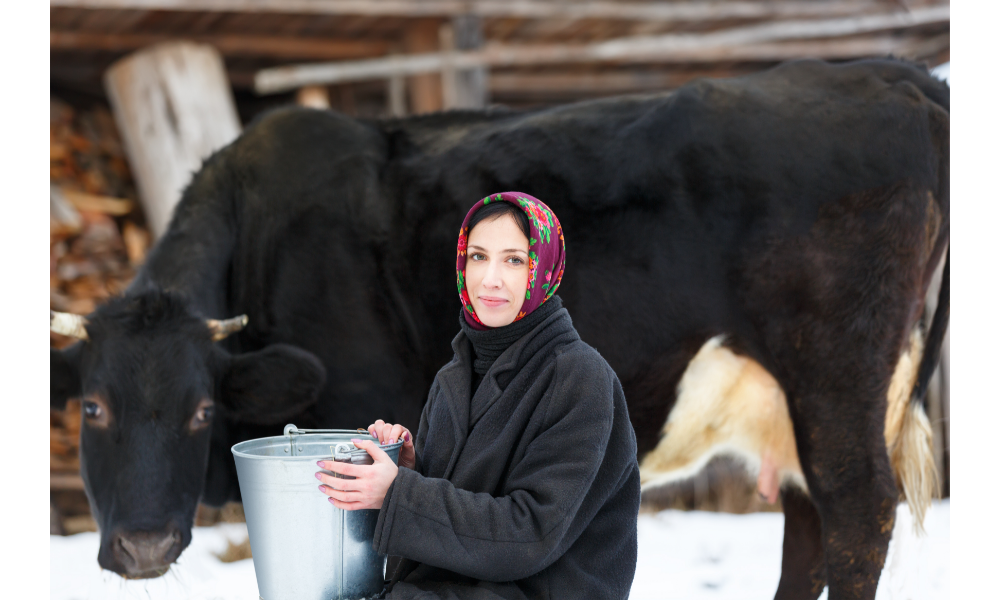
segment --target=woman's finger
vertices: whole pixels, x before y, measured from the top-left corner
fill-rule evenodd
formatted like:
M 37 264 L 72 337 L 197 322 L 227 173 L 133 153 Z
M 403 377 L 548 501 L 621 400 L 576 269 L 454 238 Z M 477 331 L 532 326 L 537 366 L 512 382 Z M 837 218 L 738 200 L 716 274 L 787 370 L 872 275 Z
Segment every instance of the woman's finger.
M 362 496 L 359 492 L 339 490 L 325 485 L 320 486 L 318 486 L 320 491 L 327 496 L 334 497 L 342 501 L 351 502 L 362 501 Z
M 320 490 L 329 497 L 341 502 L 354 504 L 358 504 L 360 499 L 359 495 L 355 492 L 344 492 L 328 488 L 324 486 L 320 486 Z
M 321 461 L 323 464 L 323 468 L 332 472 L 357 478 L 365 475 L 367 467 L 366 465 L 354 465 L 351 463 L 345 463 L 333 461 Z
M 363 487 L 360 482 L 363 480 L 338 478 L 322 473 L 316 473 L 317 477 L 322 483 L 331 488 L 342 491 L 360 491 Z
M 387 461 L 391 463 L 394 461 L 377 445 L 371 440 L 352 439 L 352 441 L 356 447 L 365 449 L 372 457 L 376 463 L 385 462 Z M 369 465 L 362 467 L 354 467 L 358 469 L 370 469 Z
M 380 443 L 384 445 L 390 443 L 393 426 L 391 423 L 386 423 L 381 430 Z
M 379 419 L 369 427 L 369 432 L 381 442 L 382 440 L 380 436 L 382 435 L 382 431 L 386 423 L 383 420 Z
M 405 429 L 402 425 L 397 424 L 393 426 L 390 435 L 390 443 L 402 440 Z
M 334 498 L 328 498 L 328 501 L 335 507 L 344 510 L 351 511 L 364 509 L 369 507 L 364 505 L 360 502 L 345 502 L 338 500 Z

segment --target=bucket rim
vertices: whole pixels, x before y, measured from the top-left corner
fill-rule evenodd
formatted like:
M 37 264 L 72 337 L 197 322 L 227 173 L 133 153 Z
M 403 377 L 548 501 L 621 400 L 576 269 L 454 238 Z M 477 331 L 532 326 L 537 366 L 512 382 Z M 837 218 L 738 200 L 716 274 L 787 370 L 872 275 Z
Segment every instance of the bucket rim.
M 247 453 L 237 448 L 242 445 L 247 445 L 252 442 L 270 441 L 283 442 L 290 440 L 290 436 L 280 435 L 244 440 L 233 445 L 230 450 L 234 456 L 246 459 L 259 460 L 271 460 L 278 459 L 288 461 L 316 461 L 316 456 L 267 456 Z M 332 430 L 322 433 L 295 434 L 295 439 L 314 439 L 334 435 L 349 434 L 359 438 L 368 437 L 378 440 L 368 432 L 363 433 L 356 430 L 348 430 Z M 392 450 L 403 447 L 404 441 L 400 440 L 393 444 L 389 444 L 378 446 L 384 451 Z M 355 450 L 364 450 L 360 447 Z

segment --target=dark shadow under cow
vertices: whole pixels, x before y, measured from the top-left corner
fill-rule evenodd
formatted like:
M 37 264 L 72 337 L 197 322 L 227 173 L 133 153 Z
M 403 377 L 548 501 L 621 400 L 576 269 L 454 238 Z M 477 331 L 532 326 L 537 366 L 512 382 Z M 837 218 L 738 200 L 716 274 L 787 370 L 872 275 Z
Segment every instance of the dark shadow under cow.
M 357 121 L 329 111 L 282 109 L 260 118 L 236 141 L 209 158 L 185 191 L 168 230 L 127 292 L 86 318 L 87 340 L 51 355 L 53 407 L 79 394 L 85 410 L 81 446 L 83 478 L 102 537 L 100 565 L 131 577 L 161 574 L 187 544 L 197 501 L 215 505 L 240 498 L 230 445 L 248 438 L 278 434 L 289 420 L 302 427 L 364 427 L 378 417 L 415 428 L 431 379 L 449 358 L 460 315 L 453 270 L 456 234 L 468 207 L 486 194 L 517 189 L 541 198 L 559 215 L 567 239 L 567 272 L 559 291 L 582 337 L 607 359 L 623 383 L 644 466 L 660 445 L 686 369 L 708 340 L 724 335 L 724 346 L 774 377 L 786 401 L 803 485 L 782 484 L 786 543 L 777 598 L 816 598 L 827 583 L 831 598 L 874 598 L 900 495 L 886 446 L 887 392 L 921 314 L 924 293 L 947 244 L 949 227 L 949 90 L 919 67 L 887 59 L 837 65 L 805 60 L 739 79 L 694 82 L 675 92 L 592 101 L 525 113 L 496 109 L 381 121 Z M 246 315 L 247 327 L 214 344 L 206 320 Z M 937 361 L 933 330 L 920 369 Z

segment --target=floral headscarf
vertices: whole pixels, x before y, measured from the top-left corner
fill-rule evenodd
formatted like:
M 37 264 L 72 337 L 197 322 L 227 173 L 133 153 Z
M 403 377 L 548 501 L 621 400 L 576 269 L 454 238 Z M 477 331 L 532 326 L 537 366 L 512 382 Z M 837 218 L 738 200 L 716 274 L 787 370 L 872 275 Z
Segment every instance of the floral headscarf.
M 474 205 L 467 214 L 460 230 L 456 265 L 458 290 L 464 309 L 463 313 L 469 325 L 478 331 L 491 328 L 481 322 L 475 312 L 468 294 L 464 273 L 467 259 L 468 224 L 473 214 L 484 206 L 493 202 L 506 201 L 518 207 L 528 216 L 530 234 L 529 239 L 529 257 L 528 266 L 530 273 L 523 306 L 514 321 L 518 321 L 535 310 L 554 294 L 561 282 L 565 265 L 565 242 L 560 224 L 554 213 L 544 203 L 530 195 L 518 192 L 505 192 L 485 197 Z

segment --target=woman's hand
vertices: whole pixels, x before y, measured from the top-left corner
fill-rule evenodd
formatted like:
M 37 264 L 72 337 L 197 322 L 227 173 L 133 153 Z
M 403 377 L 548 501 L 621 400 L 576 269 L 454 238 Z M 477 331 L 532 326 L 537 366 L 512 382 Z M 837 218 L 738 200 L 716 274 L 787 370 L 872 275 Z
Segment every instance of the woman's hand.
M 355 446 L 367 450 L 375 462 L 371 465 L 356 465 L 332 461 L 317 461 L 318 466 L 329 471 L 356 478 L 352 479 L 337 478 L 318 471 L 315 476 L 325 485 L 319 486 L 320 490 L 329 497 L 329 501 L 336 507 L 345 510 L 380 509 L 388 489 L 396 477 L 398 468 L 394 462 L 374 441 L 353 439 Z
M 403 445 L 400 450 L 398 461 L 399 466 L 414 469 L 415 467 L 415 453 L 413 443 L 413 438 L 409 430 L 401 425 L 397 424 L 386 423 L 380 419 L 373 424 L 369 426 L 368 430 L 371 435 L 377 438 L 382 445 L 394 443 L 399 440 L 403 440 Z

